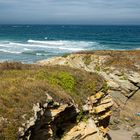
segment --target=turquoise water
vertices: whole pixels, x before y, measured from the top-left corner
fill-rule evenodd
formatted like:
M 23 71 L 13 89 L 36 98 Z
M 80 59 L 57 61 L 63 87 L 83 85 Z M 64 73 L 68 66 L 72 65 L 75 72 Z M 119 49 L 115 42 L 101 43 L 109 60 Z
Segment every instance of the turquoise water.
M 42 59 L 45 59 L 50 57 L 62 55 L 68 53 L 86 50 L 109 50 L 107 49 L 116 50 L 123 50 L 140 49 L 140 26 L 84 26 L 60 25 L 56 26 L 50 25 L 0 25 L 0 61 L 4 61 L 8 60 L 13 61 L 21 61 L 25 63 L 32 63 Z

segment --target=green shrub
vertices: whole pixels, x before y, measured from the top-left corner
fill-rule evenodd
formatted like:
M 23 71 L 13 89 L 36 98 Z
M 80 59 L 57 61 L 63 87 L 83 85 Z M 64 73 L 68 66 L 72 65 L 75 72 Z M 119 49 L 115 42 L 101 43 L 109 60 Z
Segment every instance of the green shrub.
M 98 73 L 101 69 L 102 68 L 98 65 L 97 66 L 96 64 L 95 69 Z
M 128 78 L 123 72 L 122 75 L 118 78 L 121 80 L 128 80 Z
M 87 121 L 89 117 L 89 116 L 85 114 L 85 111 L 84 113 L 82 109 L 78 114 L 76 118 L 76 122 L 79 123 L 80 121 L 87 122 Z
M 92 60 L 91 59 L 91 55 L 88 55 L 84 56 L 83 60 L 85 65 L 86 65 L 86 66 L 90 64 Z
M 46 80 L 50 83 L 54 85 L 58 85 L 62 87 L 63 89 L 71 91 L 74 89 L 75 81 L 74 77 L 69 73 L 64 71 L 60 72 L 51 72 L 47 73 L 47 71 L 44 71 L 42 70 L 38 72 L 35 77 L 40 80 Z
M 61 56 L 65 58 L 66 58 L 66 57 L 70 55 L 71 54 L 67 53 Z
M 76 118 L 76 122 L 78 123 L 82 120 L 83 116 L 83 111 L 80 111 Z
M 107 81 L 106 80 L 103 84 L 102 89 L 103 92 L 107 92 L 109 88 L 108 83 L 107 85 Z
M 74 77 L 67 72 L 59 72 L 57 73 L 52 73 L 51 76 L 48 77 L 49 82 L 52 84 L 56 84 L 60 86 L 64 89 L 69 91 L 73 91 L 75 83 L 75 81 Z
M 87 98 L 89 96 L 93 94 L 100 89 L 101 89 L 103 82 L 101 77 L 94 73 L 90 73 L 67 67 L 59 66 L 52 66 L 48 67 L 44 66 L 40 66 L 16 64 L 11 64 L 7 63 L 0 66 L 0 116 L 8 120 L 8 124 L 2 126 L 0 130 L 0 139 L 9 140 L 15 140 L 17 136 L 18 127 L 31 117 L 32 117 L 33 113 L 33 105 L 39 102 L 41 105 L 46 102 L 47 98 L 46 96 L 46 92 L 50 94 L 54 100 L 54 101 L 59 102 L 69 103 L 72 98 L 81 110 L 83 104 Z M 26 116 L 25 120 L 21 117 L 24 115 Z M 81 118 L 79 114 L 79 119 Z

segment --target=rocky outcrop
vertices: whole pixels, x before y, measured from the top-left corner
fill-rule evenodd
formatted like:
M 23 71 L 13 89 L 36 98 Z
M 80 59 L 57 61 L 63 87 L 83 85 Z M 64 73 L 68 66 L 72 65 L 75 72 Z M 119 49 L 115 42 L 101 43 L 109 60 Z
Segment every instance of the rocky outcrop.
M 111 114 L 110 110 L 113 104 L 113 103 L 110 96 L 106 93 L 101 91 L 89 97 L 88 97 L 85 103 L 82 107 L 84 109 L 79 109 L 75 103 L 74 102 L 70 102 L 69 104 L 59 102 L 55 102 L 53 98 L 48 94 L 47 93 L 47 98 L 46 103 L 42 105 L 38 104 L 34 105 L 33 109 L 34 113 L 34 117 L 31 118 L 26 122 L 19 128 L 19 139 L 28 140 L 60 140 L 58 139 L 67 140 L 89 140 L 93 139 L 97 140 L 103 140 L 107 139 L 107 135 L 109 122 Z
M 16 139 L 27 140 L 89 140 L 93 139 L 104 140 L 110 139 L 108 132 L 109 128 L 111 129 L 116 131 L 120 129 L 118 134 L 121 136 L 123 130 L 129 131 L 137 129 L 139 124 L 139 116 L 135 116 L 139 113 L 140 89 L 140 51 L 123 52 L 121 51 L 97 51 L 95 52 L 74 54 L 64 57 L 58 57 L 38 62 L 39 65 L 26 65 L 18 64 L 4 63 L 0 66 L 0 70 L 2 70 L 0 77 L 0 95 L 1 93 L 0 104 L 2 107 L 0 111 L 0 139 L 5 140 L 14 140 Z M 139 132 L 136 136 L 131 133 L 132 139 L 139 138 Z
M 108 94 L 113 98 L 114 104 L 112 111 L 113 111 L 112 115 L 111 124 L 113 126 L 109 127 L 113 129 L 118 129 L 118 124 L 125 124 L 124 128 L 128 123 L 127 121 L 127 124 L 125 118 L 130 118 L 130 120 L 133 120 L 133 124 L 138 125 L 139 121 L 139 117 L 136 116 L 139 110 L 137 109 L 139 105 L 138 101 L 140 101 L 140 97 L 138 94 L 140 91 L 140 51 L 95 51 L 93 52 L 82 52 L 74 54 L 69 55 L 65 57 L 58 57 L 45 60 L 38 62 L 39 65 L 63 65 L 85 70 L 91 72 L 95 72 L 104 77 L 107 83 L 108 90 Z M 137 99 L 135 97 L 136 95 Z
M 16 140 L 14 139 L 23 140 L 58 140 L 62 139 L 67 140 L 86 140 L 91 139 L 106 140 L 111 113 L 111 108 L 113 104 L 111 97 L 107 92 L 107 87 L 104 78 L 95 73 L 92 73 L 68 67 L 60 66 L 48 66 L 29 65 L 18 63 L 12 63 L 7 62 L 0 64 L 0 129 L 0 140 Z
M 81 122 L 79 123 L 75 126 L 66 134 L 65 135 L 62 139 L 63 140 L 80 140 L 78 139 L 83 140 L 87 140 L 96 139 L 94 140 L 100 139 L 98 140 L 103 139 L 103 137 L 101 133 L 100 133 L 98 128 L 95 123 L 93 119 L 88 119 L 87 122 Z

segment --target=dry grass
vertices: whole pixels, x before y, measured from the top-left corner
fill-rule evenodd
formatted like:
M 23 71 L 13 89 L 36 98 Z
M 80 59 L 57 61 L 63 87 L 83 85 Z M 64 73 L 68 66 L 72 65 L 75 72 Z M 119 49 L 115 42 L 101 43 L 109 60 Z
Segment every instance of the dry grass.
M 84 54 L 84 55 L 86 54 L 87 56 L 92 55 L 99 56 L 99 58 L 103 56 L 106 56 L 107 58 L 105 62 L 106 63 L 103 63 L 102 67 L 114 67 L 118 69 L 128 69 L 136 71 L 140 70 L 135 66 L 140 66 L 140 50 L 120 51 L 106 50 L 103 50 L 99 51 L 88 51 L 76 52 L 76 54 Z
M 104 81 L 101 77 L 93 73 L 89 73 L 82 71 L 66 67 L 62 67 L 58 66 L 51 67 L 32 65 L 27 65 L 19 63 L 10 63 L 6 62 L 0 64 L 0 118 L 2 117 L 6 119 L 0 122 L 0 139 L 9 140 L 15 140 L 17 136 L 18 127 L 33 115 L 32 109 L 33 105 L 38 102 L 42 104 L 46 102 L 46 97 L 45 92 L 49 93 L 54 99 L 55 101 L 62 102 L 71 102 L 71 98 L 80 106 L 85 100 L 89 95 L 93 94 L 102 88 Z M 22 116 L 26 114 L 25 118 L 24 120 Z

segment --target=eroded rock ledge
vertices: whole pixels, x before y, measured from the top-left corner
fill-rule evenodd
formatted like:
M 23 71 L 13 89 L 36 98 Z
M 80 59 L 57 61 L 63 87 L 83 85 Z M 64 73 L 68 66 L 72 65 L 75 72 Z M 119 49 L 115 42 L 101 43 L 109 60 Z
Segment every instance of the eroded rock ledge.
M 61 57 L 52 58 L 47 60 L 43 60 L 37 63 L 40 65 L 63 65 L 71 67 L 86 70 L 84 71 L 94 72 L 102 76 L 106 81 L 109 88 L 108 93 L 113 99 L 114 103 L 113 110 L 112 108 L 113 114 L 111 120 L 111 124 L 110 128 L 113 129 L 119 129 L 119 124 L 124 125 L 124 129 L 130 130 L 134 128 L 132 127 L 139 126 L 139 118 L 136 114 L 140 111 L 139 109 L 140 95 L 140 51 L 138 50 L 135 51 L 133 50 L 130 51 L 99 51 L 81 52 Z
M 68 67 L 60 66 L 49 66 L 29 65 L 18 63 L 12 63 L 7 62 L 3 63 L 0 63 L 0 106 L 1 104 L 0 113 L 0 140 L 17 140 L 15 139 L 23 140 L 90 140 L 91 138 L 97 140 L 104 140 L 108 139 L 107 137 L 108 127 L 110 119 L 111 113 L 111 108 L 113 104 L 111 96 L 108 93 L 108 87 L 104 78 L 96 73 L 92 73 Z
M 0 140 L 13 140 L 17 139 L 26 140 L 92 140 L 105 140 L 109 139 L 108 132 L 108 127 L 113 130 L 119 129 L 120 125 L 123 125 L 123 129 L 130 130 L 139 125 L 139 117 L 135 115 L 139 111 L 140 91 L 140 51 L 97 51 L 93 52 L 90 52 L 74 54 L 62 57 L 58 57 L 38 62 L 39 65 L 26 65 L 19 63 L 0 63 L 0 104 L 2 107 L 0 111 Z
M 46 139 L 55 140 L 60 140 L 58 139 L 67 140 L 88 140 L 92 139 L 99 140 L 107 139 L 107 135 L 109 122 L 111 114 L 110 110 L 113 104 L 111 97 L 106 93 L 101 91 L 89 97 L 88 97 L 86 101 L 81 110 L 79 110 L 76 104 L 72 103 L 72 102 L 68 104 L 64 104 L 60 102 L 55 102 L 52 97 L 48 94 L 47 95 L 47 99 L 45 104 L 41 106 L 42 105 L 37 104 L 33 106 L 34 113 L 34 117 L 29 120 L 25 123 L 19 129 L 19 139 L 30 140 L 48 140 Z

